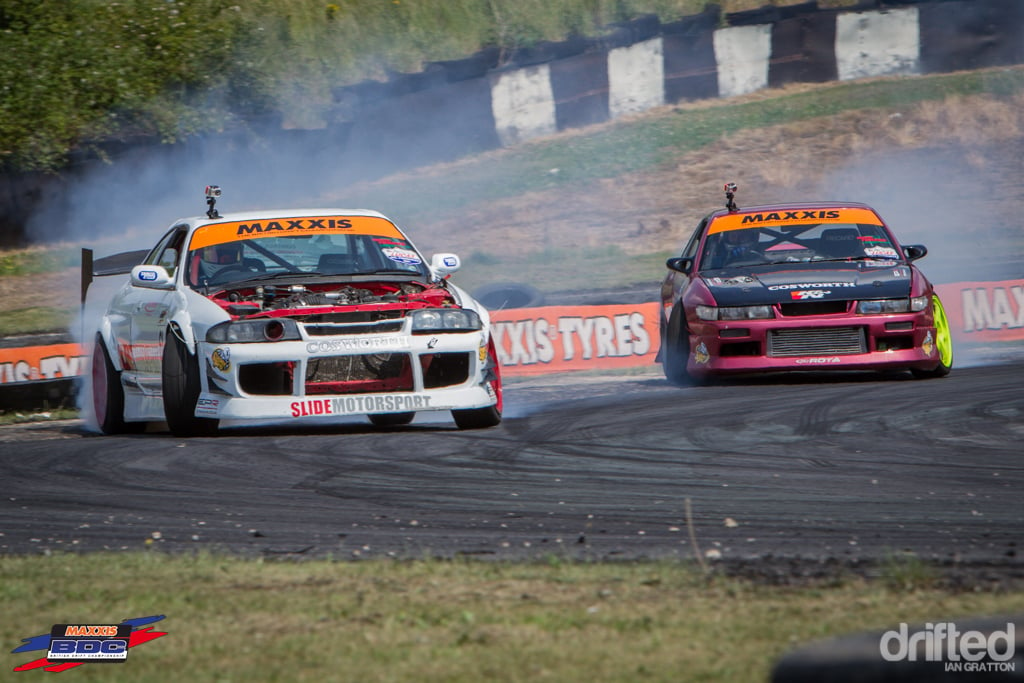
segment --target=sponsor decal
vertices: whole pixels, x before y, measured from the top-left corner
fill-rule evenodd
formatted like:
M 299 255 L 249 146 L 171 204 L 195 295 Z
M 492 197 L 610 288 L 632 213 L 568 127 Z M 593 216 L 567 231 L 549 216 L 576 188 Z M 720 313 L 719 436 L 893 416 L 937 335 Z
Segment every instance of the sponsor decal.
M 717 277 L 711 278 L 706 280 L 709 284 L 719 286 L 740 286 L 756 282 L 754 278 L 749 276 L 736 276 L 738 277 L 723 278 Z
M 831 294 L 831 290 L 795 290 L 797 291 L 790 291 L 791 299 L 796 300 L 821 299 L 827 294 Z
M 451 268 L 458 266 L 458 261 L 456 258 L 448 256 L 449 257 L 444 257 L 442 261 L 444 266 Z
M 413 394 L 395 394 L 387 395 L 350 396 L 333 398 L 308 399 L 290 403 L 290 416 L 294 418 L 333 415 L 355 415 L 371 413 L 402 412 L 429 409 L 433 397 Z
M 142 270 L 144 271 L 139 271 L 138 276 L 140 280 L 145 281 L 155 281 L 157 278 L 157 272 L 148 270 Z
M 127 659 L 129 649 L 167 635 L 167 632 L 154 632 L 149 625 L 164 619 L 163 614 L 146 617 L 125 620 L 117 624 L 104 624 L 86 623 L 53 625 L 49 634 L 43 634 L 22 639 L 23 644 L 12 651 L 13 653 L 46 651 L 46 656 L 13 668 L 15 672 L 42 669 L 49 672 L 60 672 L 88 663 L 124 663 Z
M 935 348 L 932 332 L 929 330 L 926 335 L 922 343 L 922 349 L 926 355 L 931 356 Z
M 857 239 L 861 241 L 870 242 L 887 242 L 887 238 L 876 236 L 858 236 Z
M 487 345 L 486 341 L 482 341 L 478 349 L 478 357 L 480 362 L 485 362 L 487 355 Z
M 412 250 L 400 248 L 382 248 L 382 253 L 389 259 L 396 262 L 413 265 L 418 264 L 422 262 L 418 254 Z
M 898 253 L 894 248 L 888 247 L 865 247 L 864 252 L 867 256 L 878 258 L 885 258 L 898 259 L 899 257 Z
M 306 351 L 311 354 L 332 353 L 358 351 L 375 351 L 410 348 L 411 344 L 407 336 L 370 336 L 368 337 L 318 340 L 320 341 L 311 341 L 306 344 Z
M 705 364 L 709 362 L 710 356 L 707 348 L 704 342 L 701 342 L 695 350 L 693 355 L 694 361 L 698 364 Z
M 230 349 L 226 347 L 219 347 L 213 351 L 211 358 L 212 366 L 218 371 L 222 373 L 227 373 L 229 370 L 231 365 L 230 360 Z
M 798 211 L 789 211 L 749 214 L 743 215 L 742 220 L 743 224 L 774 222 L 795 222 L 810 221 L 832 219 L 838 219 L 840 215 L 839 211 L 835 210 L 802 210 Z
M 811 283 L 801 283 L 774 285 L 768 286 L 767 290 L 775 291 L 798 290 L 814 288 L 818 289 L 820 288 L 845 287 L 849 288 L 858 286 L 852 282 L 813 282 Z
M 241 235 L 272 233 L 289 233 L 295 231 L 327 231 L 346 230 L 352 227 L 352 219 L 344 218 L 310 218 L 306 219 L 291 219 L 244 223 L 239 223 L 236 234 Z
M 813 365 L 820 364 L 837 364 L 841 362 L 840 358 L 836 356 L 831 357 L 800 358 L 798 358 L 793 361 L 797 364 L 809 364 Z
M 216 415 L 218 411 L 220 403 L 220 399 L 213 399 L 204 397 L 200 397 L 197 401 L 196 412 L 198 414 L 211 415 Z

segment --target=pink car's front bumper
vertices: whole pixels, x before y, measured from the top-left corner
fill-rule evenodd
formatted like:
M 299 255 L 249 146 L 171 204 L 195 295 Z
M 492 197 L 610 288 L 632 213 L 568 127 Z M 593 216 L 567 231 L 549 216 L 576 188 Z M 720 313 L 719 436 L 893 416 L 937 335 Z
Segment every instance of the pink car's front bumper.
M 896 369 L 932 370 L 939 362 L 935 330 L 929 310 L 918 313 L 879 315 L 853 315 L 849 314 L 736 321 L 690 321 L 690 354 L 686 368 L 691 375 L 732 374 L 770 371 Z

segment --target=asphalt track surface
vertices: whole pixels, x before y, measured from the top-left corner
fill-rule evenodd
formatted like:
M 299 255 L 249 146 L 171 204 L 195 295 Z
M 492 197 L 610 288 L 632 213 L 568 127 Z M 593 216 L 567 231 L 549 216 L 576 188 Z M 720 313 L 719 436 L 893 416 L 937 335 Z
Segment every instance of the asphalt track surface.
M 737 380 L 706 387 L 673 388 L 654 370 L 633 376 L 548 378 L 506 384 L 506 421 L 489 431 L 458 431 L 448 419 L 381 431 L 365 423 L 228 427 L 217 438 L 179 439 L 156 430 L 137 436 L 105 437 L 90 433 L 79 420 L 0 428 L 0 554 L 159 548 L 170 552 L 215 551 L 250 556 L 362 558 L 466 556 L 514 560 L 565 557 L 598 560 L 705 557 L 726 567 L 752 567 L 781 577 L 842 567 L 871 567 L 907 551 L 946 568 L 972 567 L 997 580 L 1024 578 L 1021 544 L 1024 525 L 1024 361 L 957 369 L 948 378 L 919 381 L 902 374 L 784 375 Z

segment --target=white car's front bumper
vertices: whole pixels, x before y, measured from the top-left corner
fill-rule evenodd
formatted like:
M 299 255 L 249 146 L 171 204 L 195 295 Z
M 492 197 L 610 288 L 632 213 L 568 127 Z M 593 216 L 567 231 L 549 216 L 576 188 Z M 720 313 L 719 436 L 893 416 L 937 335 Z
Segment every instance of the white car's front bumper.
M 222 419 L 298 419 L 375 414 L 473 409 L 494 405 L 499 401 L 486 373 L 488 335 L 485 331 L 455 334 L 328 337 L 269 343 L 198 344 L 202 391 L 197 404 L 195 416 Z M 374 377 L 367 368 L 378 362 L 396 363 L 402 369 L 398 375 Z M 358 377 L 346 375 L 346 365 L 363 369 Z M 323 367 L 334 368 L 325 382 Z M 435 372 L 441 363 L 449 364 Z

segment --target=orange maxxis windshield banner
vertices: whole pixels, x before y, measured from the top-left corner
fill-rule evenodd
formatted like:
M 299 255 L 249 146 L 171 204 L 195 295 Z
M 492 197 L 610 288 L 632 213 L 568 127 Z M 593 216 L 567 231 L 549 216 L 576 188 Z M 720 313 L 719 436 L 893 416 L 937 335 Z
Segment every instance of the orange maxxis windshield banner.
M 14 348 L 0 348 L 0 385 L 13 384 L 24 382 L 45 381 L 70 378 L 83 374 L 87 368 L 86 359 L 77 343 L 66 343 L 51 345 Z
M 523 376 L 591 369 L 624 368 L 653 364 L 658 350 L 659 336 L 658 326 L 659 304 L 652 302 L 627 305 L 559 306 L 503 310 L 491 312 L 492 332 L 503 373 L 507 376 Z
M 729 213 L 715 218 L 708 229 L 709 234 L 739 229 L 804 224 L 859 224 L 882 225 L 881 219 L 872 211 L 860 208 L 802 208 L 801 209 L 770 211 Z
M 242 240 L 265 237 L 277 237 L 322 234 L 361 234 L 406 239 L 396 226 L 386 219 L 373 216 L 314 216 L 312 217 L 292 217 L 246 221 L 239 221 L 211 224 L 197 228 L 192 237 L 189 249 L 194 250 L 213 245 Z
M 942 302 L 955 340 L 966 342 L 1010 341 L 1024 339 L 1024 279 L 988 282 L 964 282 L 935 286 Z

